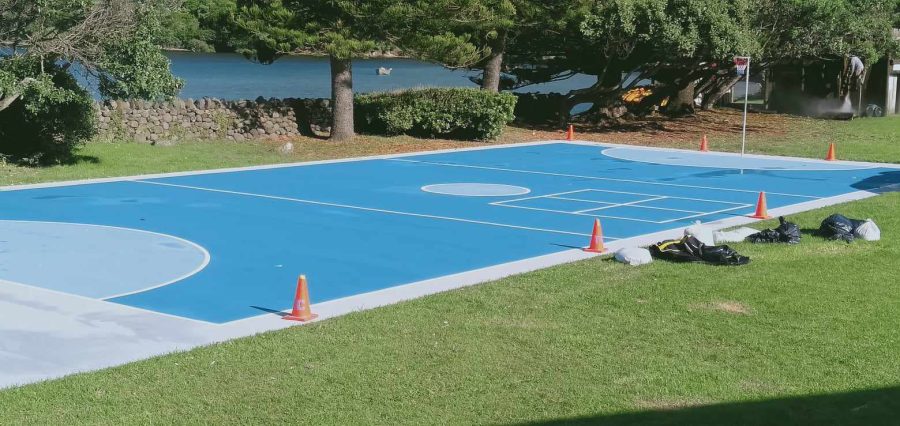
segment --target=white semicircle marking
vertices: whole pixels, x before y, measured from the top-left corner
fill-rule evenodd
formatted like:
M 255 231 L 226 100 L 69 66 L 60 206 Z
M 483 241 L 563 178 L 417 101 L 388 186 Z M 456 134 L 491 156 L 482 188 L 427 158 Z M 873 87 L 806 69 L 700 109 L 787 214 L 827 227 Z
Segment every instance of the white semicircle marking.
M 211 262 L 208 251 L 196 243 L 174 236 L 143 230 L 102 225 L 58 222 L 0 220 L 0 280 L 103 300 L 121 297 L 150 290 L 172 284 L 194 275 L 204 269 Z

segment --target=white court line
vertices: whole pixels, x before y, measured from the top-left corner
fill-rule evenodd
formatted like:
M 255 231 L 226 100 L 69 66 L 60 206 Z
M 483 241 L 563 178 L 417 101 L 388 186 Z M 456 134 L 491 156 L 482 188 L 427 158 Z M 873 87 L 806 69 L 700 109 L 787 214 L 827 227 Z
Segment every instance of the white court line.
M 498 201 L 489 204 L 501 204 L 513 202 L 544 198 L 551 197 L 555 197 L 561 195 L 565 195 L 578 193 L 590 191 L 590 189 L 583 189 L 579 190 L 555 193 L 543 195 L 533 196 L 515 199 L 510 200 Z
M 603 210 L 609 209 L 626 206 L 630 206 L 641 203 L 665 199 L 669 197 L 662 196 L 658 196 L 658 197 L 646 199 L 630 202 L 615 204 L 610 206 L 606 206 L 595 208 L 576 211 L 573 213 L 584 213 Z
M 744 204 L 745 203 L 740 203 L 725 201 L 704 199 L 698 198 L 676 196 L 656 194 L 641 193 L 600 189 L 588 189 L 587 192 L 601 192 L 617 194 L 634 195 L 648 197 L 663 197 L 667 198 L 678 199 L 711 203 L 738 205 Z
M 701 213 L 689 216 L 679 218 L 660 222 L 664 224 L 667 223 L 671 223 L 684 220 L 717 214 L 724 213 L 735 210 L 738 210 L 744 208 L 749 208 L 754 205 L 749 204 L 739 207 L 735 207 L 727 209 L 724 209 L 712 212 L 706 213 Z
M 697 211 L 680 209 L 668 208 L 652 206 L 646 206 L 637 204 L 635 205 L 630 205 L 629 207 L 645 209 L 657 210 L 664 211 L 669 211 L 682 213 L 705 214 L 709 214 L 702 211 Z M 740 208 L 739 206 L 735 208 Z
M 656 210 L 671 211 L 687 213 L 703 213 L 705 212 L 691 210 L 668 208 L 652 206 L 635 205 L 631 205 L 631 207 Z M 615 203 L 598 201 L 592 200 L 573 198 L 563 197 L 558 197 L 552 196 L 547 198 L 561 200 L 582 202 L 589 203 L 597 204 L 618 205 Z M 677 197 L 670 197 L 666 196 L 665 198 L 679 198 Z
M 737 192 L 758 194 L 759 191 L 725 188 L 659 182 L 628 179 L 605 178 L 594 176 L 578 175 L 558 173 L 544 172 L 529 170 L 512 169 L 496 167 L 480 166 L 449 163 L 433 162 L 400 158 L 390 158 L 385 161 L 405 162 L 448 167 L 456 167 L 499 171 L 530 174 L 597 180 L 665 186 L 723 191 Z M 770 195 L 774 195 L 812 199 L 821 199 L 821 197 L 773 192 L 766 192 Z
M 655 224 L 661 224 L 665 222 L 662 222 L 633 218 L 603 215 L 596 215 L 579 213 L 568 211 L 529 207 L 503 204 L 505 205 L 497 205 L 501 207 L 540 211 L 579 216 L 594 217 L 614 219 L 641 222 Z
M 633 203 L 641 203 L 666 198 L 673 199 L 677 199 L 680 197 L 661 196 L 658 198 L 647 200 L 640 200 L 636 202 L 619 204 L 615 203 L 583 199 L 563 197 L 548 196 L 547 198 L 561 200 L 583 202 L 588 203 L 612 205 L 614 207 L 625 205 L 636 208 L 678 212 L 682 213 L 707 214 L 706 212 L 700 211 L 680 209 L 651 206 L 646 206 Z M 749 206 L 746 204 L 738 204 L 739 208 Z M 502 204 L 502 202 L 495 204 L 497 205 Z
M 559 200 L 572 201 L 589 203 L 594 204 L 599 204 L 614 205 L 618 203 L 616 203 L 599 201 L 582 199 L 565 197 L 548 196 L 544 198 L 546 198 Z
M 565 231 L 521 226 L 492 222 L 474 220 L 459 218 L 415 213 L 373 208 L 342 204 L 295 198 L 217 189 L 185 185 L 139 180 L 134 180 L 130 182 L 154 185 L 172 187 L 218 193 L 277 200 L 308 204 L 341 208 L 398 215 L 442 220 L 501 227 L 550 233 L 583 236 L 592 236 L 587 234 Z M 619 238 L 605 237 L 611 239 L 617 239 Z

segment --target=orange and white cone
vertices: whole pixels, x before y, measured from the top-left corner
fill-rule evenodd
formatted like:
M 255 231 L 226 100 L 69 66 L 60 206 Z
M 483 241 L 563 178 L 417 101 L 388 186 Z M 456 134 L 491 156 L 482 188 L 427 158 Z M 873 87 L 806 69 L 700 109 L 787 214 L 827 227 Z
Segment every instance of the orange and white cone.
M 305 275 L 301 275 L 298 280 L 297 289 L 296 289 L 292 311 L 289 315 L 283 317 L 284 320 L 288 320 L 304 322 L 317 318 L 317 315 L 312 313 L 310 307 L 308 287 Z
M 574 139 L 574 126 L 569 124 L 566 136 L 566 140 L 569 141 L 573 141 Z
M 709 148 L 707 135 L 704 134 L 701 140 L 700 149 L 701 152 L 709 152 Z
M 767 205 L 766 196 L 765 192 L 760 192 L 758 199 L 756 211 L 753 215 L 749 216 L 752 218 L 759 219 L 769 219 L 772 217 L 767 214 Z
M 831 143 L 826 157 L 825 159 L 828 161 L 835 161 L 837 160 L 836 155 L 836 148 L 834 143 Z
M 584 249 L 584 251 L 594 253 L 602 253 L 606 252 L 603 241 L 602 230 L 601 224 L 599 219 L 595 219 L 590 243 L 588 247 Z

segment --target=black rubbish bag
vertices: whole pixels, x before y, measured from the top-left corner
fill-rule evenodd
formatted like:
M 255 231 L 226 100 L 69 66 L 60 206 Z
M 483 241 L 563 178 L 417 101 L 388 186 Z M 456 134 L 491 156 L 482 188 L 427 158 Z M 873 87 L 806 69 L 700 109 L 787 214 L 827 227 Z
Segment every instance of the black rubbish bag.
M 854 230 L 866 222 L 863 220 L 853 220 L 839 214 L 834 214 L 824 219 L 820 226 L 819 234 L 824 237 L 831 240 L 836 240 L 840 239 L 849 243 L 855 239 Z
M 664 241 L 649 247 L 652 256 L 657 259 L 666 260 L 677 262 L 704 262 L 716 265 L 744 265 L 750 262 L 749 257 L 741 256 L 727 245 L 717 246 L 707 246 L 692 236 L 687 236 L 679 240 L 674 240 Z
M 801 237 L 800 229 L 796 224 L 789 222 L 783 217 L 779 217 L 780 224 L 775 230 L 767 229 L 755 234 L 748 236 L 746 240 L 752 243 L 778 243 L 799 244 Z

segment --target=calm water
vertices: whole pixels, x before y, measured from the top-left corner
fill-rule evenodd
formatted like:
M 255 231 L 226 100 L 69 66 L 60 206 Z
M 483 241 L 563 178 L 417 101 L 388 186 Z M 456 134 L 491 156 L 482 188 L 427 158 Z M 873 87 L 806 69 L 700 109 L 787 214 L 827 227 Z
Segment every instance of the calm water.
M 172 73 L 185 80 L 185 86 L 179 97 L 190 98 L 214 97 L 224 99 L 254 99 L 260 96 L 267 98 L 330 98 L 330 72 L 328 59 L 315 57 L 285 57 L 270 65 L 262 65 L 248 61 L 240 55 L 222 54 L 167 53 L 172 63 Z M 477 87 L 467 78 L 474 73 L 450 70 L 436 64 L 407 59 L 361 59 L 354 61 L 354 89 L 358 92 L 384 91 L 407 88 L 424 87 Z M 595 79 L 589 76 L 577 76 L 564 81 L 532 86 L 517 91 L 524 92 L 566 92 L 572 89 L 589 86 Z M 394 68 L 390 76 L 377 76 L 376 71 L 379 67 Z

